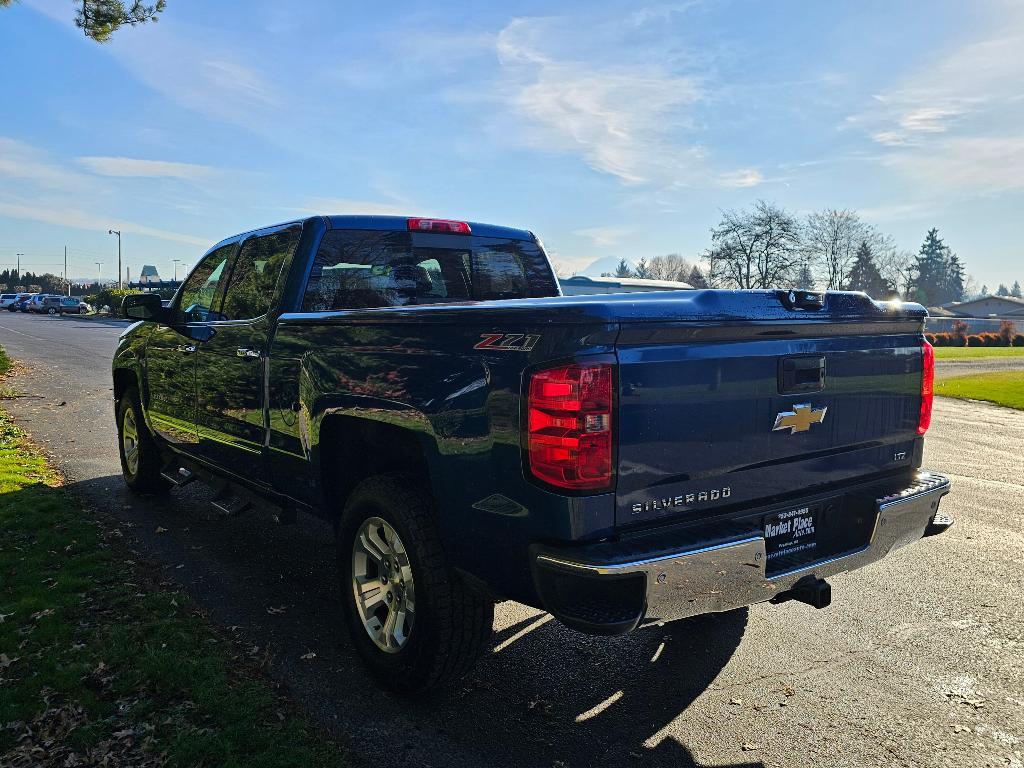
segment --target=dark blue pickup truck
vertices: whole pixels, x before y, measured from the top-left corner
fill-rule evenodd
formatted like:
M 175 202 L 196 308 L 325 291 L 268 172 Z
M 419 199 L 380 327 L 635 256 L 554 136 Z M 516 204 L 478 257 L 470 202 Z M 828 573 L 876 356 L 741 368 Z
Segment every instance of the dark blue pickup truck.
M 112 368 L 123 472 L 132 490 L 153 494 L 198 478 L 215 487 L 214 504 L 228 515 L 257 507 L 290 522 L 301 511 L 328 518 L 336 527 L 342 611 L 361 657 L 388 686 L 405 691 L 424 689 L 465 673 L 491 634 L 494 601 L 511 599 L 544 609 L 573 629 L 615 635 L 648 623 L 793 599 L 823 608 L 831 598 L 826 577 L 863 566 L 952 523 L 937 510 L 949 480 L 921 469 L 923 438 L 931 415 L 933 354 L 922 333 L 925 310 L 916 304 L 874 302 L 862 293 L 708 290 L 563 298 L 540 241 L 529 231 L 458 221 L 389 217 L 321 216 L 238 235 L 220 242 L 202 258 L 166 308 L 155 295 L 128 296 L 121 311 L 138 322 L 122 334 Z

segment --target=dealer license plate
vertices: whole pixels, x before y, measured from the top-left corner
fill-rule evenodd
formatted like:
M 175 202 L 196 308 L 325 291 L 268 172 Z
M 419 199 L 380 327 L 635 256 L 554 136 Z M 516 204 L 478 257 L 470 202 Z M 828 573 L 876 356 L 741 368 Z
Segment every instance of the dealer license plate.
M 766 549 L 766 555 L 768 562 L 792 555 L 801 555 L 801 560 L 806 556 L 812 559 L 817 541 L 818 508 L 814 506 L 804 506 L 767 516 L 764 522 L 764 533 Z

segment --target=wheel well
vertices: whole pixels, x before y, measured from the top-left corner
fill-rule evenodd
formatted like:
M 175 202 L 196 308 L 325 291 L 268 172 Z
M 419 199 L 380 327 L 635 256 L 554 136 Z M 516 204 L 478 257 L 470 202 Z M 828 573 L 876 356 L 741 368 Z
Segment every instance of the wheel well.
M 114 396 L 115 402 L 119 402 L 127 390 L 137 386 L 137 378 L 133 371 L 122 369 L 113 372 Z
M 421 478 L 430 494 L 429 472 L 423 446 L 416 434 L 409 429 L 382 422 L 344 416 L 326 417 L 321 427 L 319 438 L 321 483 L 327 513 L 333 520 L 338 518 L 350 493 L 362 480 L 379 474 L 399 472 Z

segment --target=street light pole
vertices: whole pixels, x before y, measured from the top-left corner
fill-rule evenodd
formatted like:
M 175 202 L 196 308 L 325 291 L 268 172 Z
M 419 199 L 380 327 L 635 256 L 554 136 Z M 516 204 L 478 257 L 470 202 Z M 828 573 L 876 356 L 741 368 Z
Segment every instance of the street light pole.
M 95 262 L 97 269 L 97 288 L 101 290 L 101 283 L 100 285 L 101 275 L 101 270 L 102 262 Z
M 176 277 L 177 265 L 183 260 L 179 259 L 172 259 L 172 260 L 174 267 L 174 280 L 176 283 L 177 279 Z
M 21 253 L 16 253 L 17 261 L 16 273 L 15 278 L 15 285 L 20 281 L 20 257 L 25 254 Z
M 121 251 L 121 231 L 109 229 L 107 234 L 116 234 L 118 238 L 118 274 L 117 285 L 118 289 L 122 289 L 122 274 Z

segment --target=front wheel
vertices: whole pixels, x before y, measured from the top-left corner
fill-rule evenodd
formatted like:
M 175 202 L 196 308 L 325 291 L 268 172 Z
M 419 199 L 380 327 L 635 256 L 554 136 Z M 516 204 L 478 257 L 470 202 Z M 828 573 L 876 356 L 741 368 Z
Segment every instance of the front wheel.
M 47 311 L 49 315 L 55 315 L 57 314 L 57 310 L 53 308 L 49 308 Z
M 119 451 L 123 477 L 129 488 L 136 493 L 147 494 L 165 493 L 170 487 L 170 483 L 160 474 L 161 464 L 158 448 L 143 419 L 137 390 L 131 389 L 123 394 L 118 404 L 116 413 L 117 419 Z
M 416 488 L 416 479 L 387 475 L 367 479 L 354 490 L 345 507 L 337 532 L 337 558 L 341 581 L 344 614 L 357 652 L 376 677 L 386 686 L 401 693 L 418 692 L 454 681 L 470 670 L 493 631 L 493 601 L 466 585 L 446 560 L 427 496 Z

